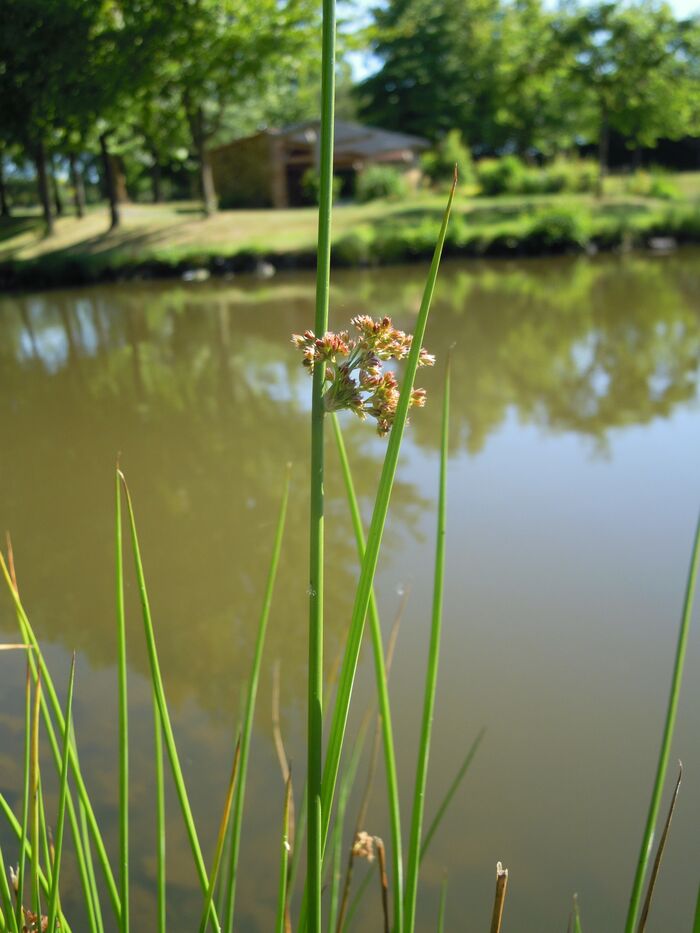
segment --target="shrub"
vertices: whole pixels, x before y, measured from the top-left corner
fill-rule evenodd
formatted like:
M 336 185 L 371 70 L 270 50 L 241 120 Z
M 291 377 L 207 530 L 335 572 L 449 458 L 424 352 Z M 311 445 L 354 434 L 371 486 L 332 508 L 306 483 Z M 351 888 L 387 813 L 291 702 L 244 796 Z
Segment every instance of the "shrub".
M 550 252 L 563 252 L 573 249 L 580 249 L 586 247 L 590 239 L 590 233 L 586 214 L 578 209 L 567 207 L 546 210 L 535 215 L 527 232 L 526 239 L 528 246 L 536 251 L 544 249 Z
M 405 178 L 395 167 L 386 165 L 370 165 L 358 175 L 356 182 L 355 197 L 360 204 L 383 198 L 394 200 L 400 200 L 408 194 L 408 188 Z
M 512 154 L 496 159 L 483 159 L 477 165 L 477 178 L 482 194 L 488 195 L 511 194 L 523 193 L 524 178 L 526 168 L 520 159 Z
M 470 184 L 474 179 L 474 168 L 470 151 L 463 139 L 460 130 L 454 129 L 449 131 L 435 147 L 424 154 L 421 160 L 422 170 L 433 182 L 452 181 L 455 163 L 458 167 L 459 178 L 461 183 Z
M 668 200 L 678 197 L 679 193 L 678 189 L 668 177 L 658 170 L 650 172 L 638 169 L 628 180 L 625 187 L 628 193 L 641 197 L 647 197 Z
M 593 160 L 571 160 L 559 158 L 546 167 L 526 166 L 517 156 L 509 155 L 500 158 L 483 160 L 477 165 L 477 174 L 482 193 L 486 195 L 513 194 L 534 194 L 579 193 L 595 190 L 599 170 Z
M 595 190 L 599 171 L 597 163 L 593 160 L 585 159 L 569 159 L 559 158 L 543 169 L 536 170 L 545 177 L 544 189 L 545 193 L 583 193 Z

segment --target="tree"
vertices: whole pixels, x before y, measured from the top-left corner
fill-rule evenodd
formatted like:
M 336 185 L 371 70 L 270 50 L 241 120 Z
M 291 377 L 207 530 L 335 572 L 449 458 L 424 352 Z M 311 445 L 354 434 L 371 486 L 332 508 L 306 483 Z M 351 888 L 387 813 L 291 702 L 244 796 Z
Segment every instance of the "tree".
M 697 84 L 692 80 L 683 27 L 676 21 L 668 4 L 643 1 L 635 5 L 619 7 L 612 3 L 604 3 L 578 11 L 561 22 L 560 33 L 563 44 L 571 53 L 571 79 L 580 101 L 581 134 L 598 140 L 598 155 L 600 170 L 599 192 L 607 169 L 610 130 L 615 130 L 627 138 L 633 146 L 654 145 L 661 137 L 678 138 L 689 132 L 692 123 L 691 116 Z
M 216 198 L 208 149 L 224 126 L 231 123 L 238 109 L 246 112 L 250 100 L 259 97 L 263 87 L 273 88 L 288 84 L 290 76 L 301 69 L 303 60 L 313 46 L 314 35 L 311 29 L 317 18 L 315 7 L 307 0 L 288 0 L 283 5 L 274 0 L 193 0 L 188 4 L 174 3 L 168 14 L 168 59 L 177 66 L 172 69 L 171 86 L 175 88 L 184 110 L 197 169 L 201 195 L 206 215 L 216 209 Z
M 391 0 L 385 8 L 376 10 L 373 49 L 382 61 L 381 69 L 358 86 L 359 113 L 371 123 L 391 129 L 417 134 L 436 140 L 453 128 L 460 129 L 471 148 L 491 140 L 496 102 L 494 98 L 498 23 L 501 16 L 499 0 L 477 0 L 467 3 L 462 0 Z
M 84 109 L 90 97 L 91 61 L 86 52 L 91 46 L 103 5 L 85 0 L 3 0 L 3 27 L 0 31 L 0 97 L 2 101 L 2 133 L 20 144 L 35 162 L 40 200 L 48 233 L 53 231 L 53 216 L 49 185 L 48 149 L 57 141 L 59 133 L 69 124 L 73 114 Z

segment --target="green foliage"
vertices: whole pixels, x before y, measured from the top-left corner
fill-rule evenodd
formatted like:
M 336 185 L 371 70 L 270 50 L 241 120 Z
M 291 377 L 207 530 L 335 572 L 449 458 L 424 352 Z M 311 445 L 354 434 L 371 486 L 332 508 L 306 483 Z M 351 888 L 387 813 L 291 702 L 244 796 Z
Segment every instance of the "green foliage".
M 638 169 L 626 182 L 625 187 L 626 192 L 641 197 L 646 197 L 667 200 L 672 200 L 679 196 L 678 188 L 665 174 L 657 170 L 650 172 Z
M 448 182 L 452 180 L 455 164 L 457 167 L 460 184 L 470 184 L 474 177 L 474 170 L 470 151 L 463 139 L 460 130 L 452 129 L 441 139 L 437 145 L 422 156 L 421 163 L 423 171 L 433 182 Z
M 355 190 L 355 198 L 360 204 L 379 199 L 402 200 L 408 193 L 408 188 L 406 180 L 402 173 L 392 165 L 369 165 L 357 176 Z
M 547 210 L 536 215 L 532 221 L 527 232 L 527 238 L 530 248 L 536 252 L 540 251 L 551 252 L 563 252 L 584 248 L 590 239 L 590 229 L 586 212 L 574 207 L 569 208 L 561 207 Z
M 523 191 L 526 169 L 522 161 L 516 155 L 508 155 L 498 159 L 484 159 L 477 163 L 477 179 L 483 194 L 489 196 L 504 194 L 517 194 Z
M 597 166 L 592 160 L 568 160 L 561 158 L 544 167 L 528 166 L 515 155 L 509 155 L 498 159 L 484 159 L 477 164 L 477 176 L 482 194 L 489 196 L 505 194 L 513 195 L 534 194 L 581 193 L 594 191 L 599 173 Z

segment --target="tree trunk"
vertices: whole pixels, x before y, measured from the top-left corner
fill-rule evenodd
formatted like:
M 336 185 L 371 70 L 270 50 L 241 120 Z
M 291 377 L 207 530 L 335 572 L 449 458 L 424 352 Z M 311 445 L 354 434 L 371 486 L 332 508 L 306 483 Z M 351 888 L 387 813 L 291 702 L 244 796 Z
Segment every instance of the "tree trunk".
M 155 160 L 153 165 L 151 178 L 152 182 L 152 193 L 153 203 L 161 203 L 163 200 L 161 179 L 162 181 L 162 176 L 161 167 L 157 159 L 157 156 L 154 156 Z
M 217 202 L 210 159 L 206 148 L 207 138 L 205 131 L 205 118 L 202 106 L 193 108 L 190 100 L 185 96 L 184 103 L 198 164 L 198 171 L 199 191 L 202 201 L 205 216 L 209 216 L 217 210 Z
M 603 196 L 604 180 L 607 173 L 609 144 L 609 126 L 607 109 L 603 106 L 601 116 L 601 124 L 599 133 L 598 148 L 598 159 L 599 167 L 596 194 L 599 199 Z
M 55 159 L 52 157 L 50 161 L 50 171 L 56 216 L 59 217 L 63 215 L 63 204 L 61 196 L 57 177 L 55 169 Z
M 110 211 L 110 229 L 114 229 L 120 226 L 120 217 L 119 202 L 116 185 L 113 160 L 109 152 L 108 143 L 108 133 L 102 133 L 99 138 L 101 155 L 103 164 L 103 168 Z
M 0 216 L 8 218 L 11 216 L 10 206 L 8 201 L 5 181 L 4 166 L 4 155 L 0 154 Z
M 69 160 L 71 183 L 73 188 L 75 212 L 78 218 L 83 218 L 85 211 L 85 191 L 82 173 L 79 167 L 75 153 L 71 152 L 69 155 Z
M 214 185 L 212 167 L 208 152 L 203 143 L 198 149 L 198 157 L 200 169 L 200 186 L 205 215 L 209 216 L 217 210 L 217 200 Z
M 44 219 L 46 227 L 46 235 L 49 236 L 54 233 L 54 220 L 52 212 L 48 179 L 46 159 L 46 154 L 43 142 L 41 142 L 36 146 L 35 153 L 35 162 L 37 174 L 37 180 L 39 200 L 42 207 Z

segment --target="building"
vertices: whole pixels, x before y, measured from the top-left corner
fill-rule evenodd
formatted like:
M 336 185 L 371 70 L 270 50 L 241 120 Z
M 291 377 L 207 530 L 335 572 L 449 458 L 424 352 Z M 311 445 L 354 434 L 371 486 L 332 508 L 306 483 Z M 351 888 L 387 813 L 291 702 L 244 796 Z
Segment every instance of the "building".
M 282 208 L 306 203 L 302 182 L 305 173 L 318 163 L 320 121 L 309 121 L 278 129 L 268 129 L 248 137 L 234 140 L 210 151 L 215 187 L 222 207 L 269 207 Z M 377 163 L 394 165 L 408 172 L 417 170 L 419 153 L 429 147 L 429 143 L 421 138 L 349 122 L 335 121 L 334 174 L 341 179 L 343 193 L 351 193 L 355 175 L 368 165 Z

